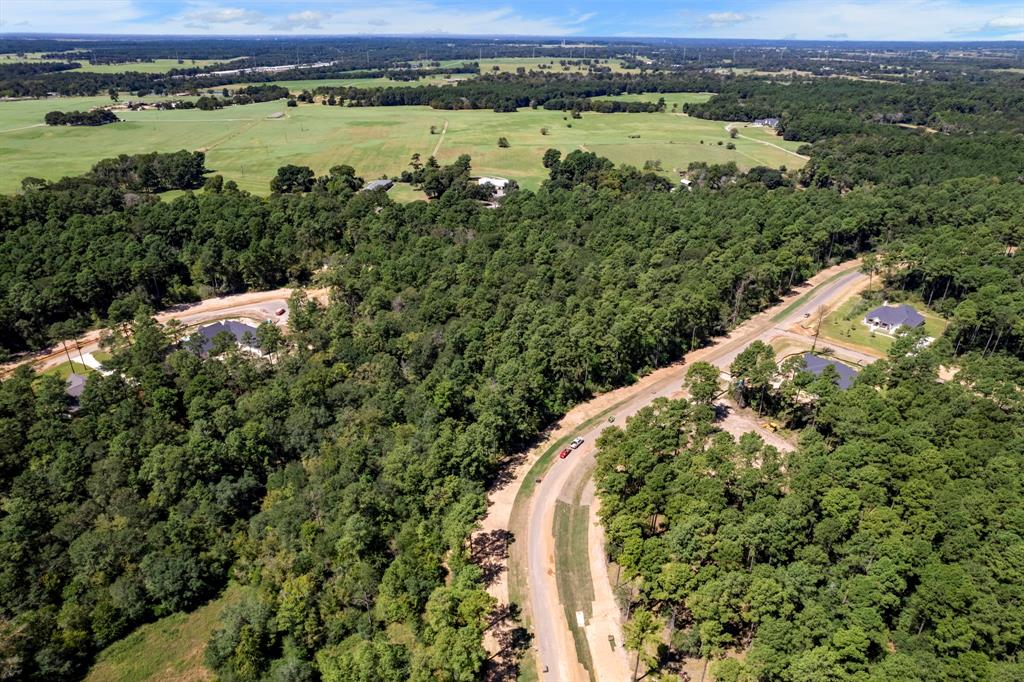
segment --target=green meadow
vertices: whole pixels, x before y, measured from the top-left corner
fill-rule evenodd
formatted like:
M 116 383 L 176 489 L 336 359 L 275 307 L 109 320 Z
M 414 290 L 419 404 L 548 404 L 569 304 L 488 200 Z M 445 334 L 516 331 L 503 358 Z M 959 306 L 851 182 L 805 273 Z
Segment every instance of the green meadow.
M 243 83 L 214 87 L 208 89 L 219 94 L 224 87 L 231 91 L 254 85 L 276 85 L 287 88 L 294 93 L 299 93 L 305 90 L 313 91 L 318 87 L 353 87 L 364 88 L 387 87 L 410 87 L 424 85 L 445 84 L 445 78 L 455 78 L 464 79 L 472 76 L 469 74 L 455 74 L 450 76 L 446 75 L 436 75 L 426 76 L 414 81 L 394 80 L 385 77 L 369 78 L 343 78 L 312 80 L 289 80 L 273 81 L 269 83 Z
M 366 179 L 397 174 L 406 168 L 411 155 L 418 152 L 425 158 L 435 153 L 440 163 L 449 163 L 462 153 L 471 155 L 475 172 L 511 177 L 527 188 L 536 188 L 547 174 L 541 162 L 544 151 L 552 146 L 566 153 L 575 149 L 589 150 L 621 163 L 643 166 L 646 161 L 658 160 L 667 178 L 697 159 L 716 163 L 735 161 L 742 169 L 758 165 L 799 167 L 804 161 L 792 153 L 799 145 L 764 134 L 782 149 L 761 143 L 760 138 L 730 140 L 724 122 L 700 120 L 675 113 L 598 114 L 587 112 L 578 120 L 563 112 L 525 109 L 511 114 L 486 110 L 460 111 L 435 110 L 425 106 L 353 108 L 305 104 L 290 109 L 281 101 L 231 107 L 216 111 L 197 110 L 117 112 L 124 122 L 95 128 L 38 126 L 47 110 L 83 109 L 109 102 L 106 97 L 0 102 L 0 192 L 16 192 L 23 177 L 34 176 L 49 179 L 86 172 L 97 160 L 117 155 L 152 151 L 205 150 L 209 168 L 249 191 L 265 194 L 278 167 L 289 163 L 309 166 L 321 174 L 335 164 L 351 164 Z M 665 94 L 667 101 L 690 101 L 705 94 Z M 497 148 L 498 137 L 507 137 L 510 148 Z M 268 118 L 274 113 L 285 113 L 283 118 Z M 725 148 L 731 140 L 737 149 Z
M 102 73 L 119 73 L 131 71 L 145 73 L 165 73 L 173 69 L 199 68 L 217 64 L 225 64 L 225 68 L 231 68 L 227 64 L 230 60 L 199 60 L 185 59 L 179 64 L 177 59 L 156 59 L 149 62 L 133 62 L 114 64 L 92 64 L 83 60 L 81 67 L 75 71 Z M 18 54 L 10 53 L 0 54 L 0 64 L 16 62 L 51 61 L 58 61 L 43 59 L 43 52 Z
M 181 64 L 175 59 L 155 59 L 150 62 L 134 62 L 114 64 L 98 64 L 84 63 L 82 67 L 76 71 L 100 73 L 116 73 L 129 72 L 152 73 L 165 73 L 175 69 L 201 68 L 217 64 L 222 64 L 226 70 L 232 68 L 228 60 L 199 60 L 184 59 Z

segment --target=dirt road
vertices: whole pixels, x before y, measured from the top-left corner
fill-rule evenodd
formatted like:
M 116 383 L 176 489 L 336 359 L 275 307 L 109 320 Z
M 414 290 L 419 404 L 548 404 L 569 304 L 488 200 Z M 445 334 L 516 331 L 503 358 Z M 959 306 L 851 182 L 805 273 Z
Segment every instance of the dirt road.
M 723 126 L 727 133 L 730 133 L 733 129 L 737 129 L 737 137 L 750 141 L 769 146 L 804 160 L 810 160 L 809 156 L 802 155 L 794 151 L 785 148 L 779 145 L 763 140 L 761 140 L 743 135 L 738 130 L 739 123 L 731 123 Z
M 777 306 L 754 317 L 714 344 L 686 355 L 684 361 L 656 371 L 632 385 L 602 395 L 571 410 L 549 434 L 546 440 L 528 453 L 509 476 L 509 482 L 491 492 L 489 513 L 482 523 L 481 535 L 506 529 L 514 535 L 508 559 L 514 566 L 525 566 L 525 585 L 513 585 L 517 592 L 525 588 L 523 608 L 534 633 L 533 647 L 541 679 L 584 682 L 591 679 L 578 658 L 574 638 L 559 596 L 556 578 L 555 543 L 565 541 L 553 534 L 556 501 L 569 499 L 580 481 L 578 469 L 592 467 L 595 440 L 608 425 L 611 416 L 618 425 L 657 398 L 678 396 L 688 364 L 702 360 L 726 370 L 736 356 L 754 340 L 769 342 L 781 335 L 810 346 L 810 339 L 789 329 L 823 306 L 832 307 L 866 284 L 868 276 L 860 274 L 856 260 L 823 271 Z M 630 677 L 629 661 L 623 650 L 620 617 L 607 585 L 602 542 L 592 541 L 587 544 L 595 595 L 591 619 L 581 625 L 589 645 L 594 679 L 620 681 Z M 534 464 L 551 446 L 570 434 L 584 438 L 584 444 L 564 460 L 555 458 L 547 472 L 530 471 Z M 509 577 L 506 570 L 498 570 L 489 590 L 501 604 L 509 604 Z M 528 500 L 515 498 L 527 476 L 540 478 Z M 501 638 L 490 634 L 485 644 L 494 657 L 501 658 Z M 578 431 L 578 426 L 596 418 L 587 428 Z M 778 437 L 765 439 L 778 445 Z M 756 424 L 744 426 L 760 431 Z M 614 650 L 609 641 L 609 634 L 615 642 Z M 598 505 L 590 504 L 592 515 Z
M 288 318 L 288 301 L 294 290 L 288 287 L 269 291 L 251 292 L 229 296 L 207 299 L 197 303 L 178 306 L 158 313 L 153 317 L 163 325 L 174 318 L 189 327 L 213 320 L 228 319 L 247 319 L 259 322 L 270 320 L 279 325 L 285 325 Z M 20 357 L 14 362 L 0 366 L 0 376 L 5 376 L 21 364 L 32 363 L 39 372 L 67 362 L 63 346 L 59 344 L 53 348 Z M 74 354 L 95 352 L 99 350 L 101 337 L 105 330 L 93 330 L 74 340 L 69 340 L 67 344 Z M 307 289 L 307 296 L 326 303 L 329 289 Z M 283 315 L 275 314 L 282 308 L 286 309 Z

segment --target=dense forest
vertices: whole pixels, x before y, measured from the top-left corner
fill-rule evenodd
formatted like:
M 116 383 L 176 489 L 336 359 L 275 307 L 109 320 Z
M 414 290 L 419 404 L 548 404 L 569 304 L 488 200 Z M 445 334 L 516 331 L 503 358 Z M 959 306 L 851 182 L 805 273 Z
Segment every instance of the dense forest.
M 943 132 L 1024 133 L 1024 74 L 1011 73 L 991 84 L 976 84 L 963 81 L 937 82 L 933 81 L 890 84 L 844 79 L 796 79 L 784 87 L 764 79 L 738 79 L 726 85 L 722 91 L 705 103 L 689 103 L 683 109 L 691 115 L 716 120 L 749 121 L 769 117 L 780 117 L 780 131 L 786 139 L 812 142 L 823 138 L 846 133 L 864 132 L 871 123 L 921 125 Z
M 634 589 L 634 623 L 661 623 L 672 631 L 670 650 L 642 649 L 646 667 L 671 669 L 676 656 L 711 657 L 715 680 L 917 682 L 972 679 L 1010 682 L 1024 674 L 1019 656 L 1024 620 L 1022 484 L 1018 468 L 1024 452 L 1024 412 L 1005 409 L 958 382 L 938 383 L 937 367 L 943 355 L 931 350 L 912 352 L 901 342 L 889 356 L 861 373 L 852 389 L 842 392 L 801 371 L 795 381 L 815 395 L 812 418 L 795 452 L 782 456 L 751 433 L 737 441 L 716 429 L 708 402 L 658 401 L 631 419 L 625 429 L 607 429 L 600 438 L 597 475 L 609 551 Z M 746 652 L 742 658 L 722 658 L 733 650 Z

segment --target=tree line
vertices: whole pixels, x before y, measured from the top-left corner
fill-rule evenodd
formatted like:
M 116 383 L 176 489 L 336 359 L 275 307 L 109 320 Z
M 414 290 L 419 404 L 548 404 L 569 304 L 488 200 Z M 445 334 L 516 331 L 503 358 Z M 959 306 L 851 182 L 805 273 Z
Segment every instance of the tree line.
M 385 106 L 426 105 L 438 109 L 491 109 L 501 112 L 514 111 L 518 108 L 531 107 L 554 108 L 557 102 L 565 109 L 582 108 L 584 100 L 594 97 L 651 92 L 703 92 L 721 90 L 722 78 L 713 74 L 657 75 L 611 74 L 533 74 L 524 75 L 510 74 L 488 75 L 461 81 L 454 85 L 428 85 L 409 87 L 362 88 L 321 86 L 313 94 L 335 97 L 351 106 Z
M 684 112 L 697 117 L 718 120 L 747 121 L 770 117 L 780 117 L 780 131 L 786 139 L 812 142 L 826 137 L 868 131 L 872 124 L 908 124 L 926 126 L 947 133 L 1022 133 L 1024 128 L 1024 75 L 986 84 L 971 83 L 965 79 L 944 82 L 928 81 L 890 84 L 843 79 L 794 79 L 786 84 L 760 79 L 734 79 L 707 102 L 684 104 Z
M 70 111 L 66 112 L 56 111 L 48 112 L 44 118 L 45 124 L 51 126 L 100 126 L 121 121 L 113 111 L 100 109 L 83 112 L 79 111 Z

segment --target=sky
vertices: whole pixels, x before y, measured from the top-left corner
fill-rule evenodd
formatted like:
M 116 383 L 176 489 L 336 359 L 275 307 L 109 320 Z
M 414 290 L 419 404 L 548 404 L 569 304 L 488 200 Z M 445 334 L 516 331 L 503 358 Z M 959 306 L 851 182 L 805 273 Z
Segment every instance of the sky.
M 0 0 L 0 32 L 215 35 L 409 34 L 424 35 L 525 35 L 571 37 L 591 36 L 835 40 L 1024 40 L 1024 0 L 725 0 L 563 0 L 557 4 L 546 0 L 249 0 Z

